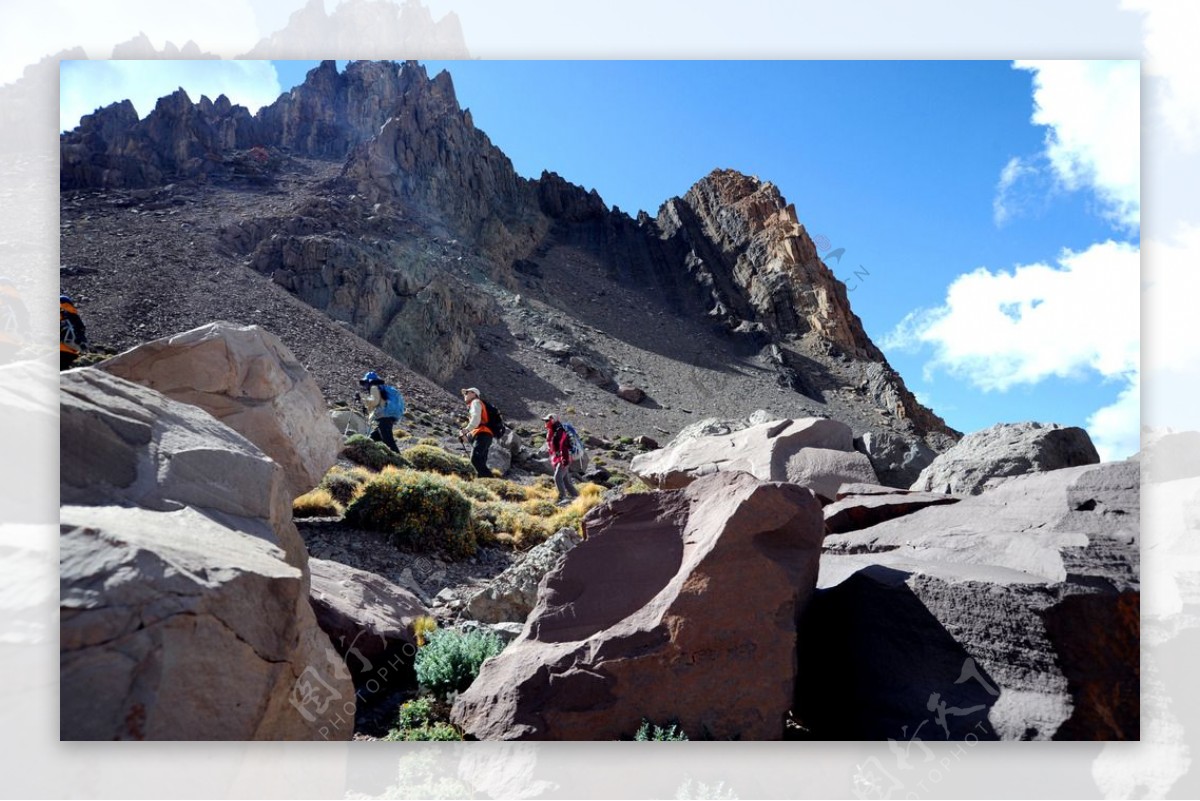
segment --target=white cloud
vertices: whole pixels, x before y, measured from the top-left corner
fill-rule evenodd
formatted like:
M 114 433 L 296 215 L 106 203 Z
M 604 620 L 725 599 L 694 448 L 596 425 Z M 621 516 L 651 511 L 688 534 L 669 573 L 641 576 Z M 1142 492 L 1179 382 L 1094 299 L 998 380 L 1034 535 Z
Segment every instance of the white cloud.
M 1026 203 L 1022 186 L 1038 175 L 1038 169 L 1019 157 L 1012 157 L 1002 170 L 993 202 L 993 211 L 994 221 L 997 227 L 1002 227 L 1012 218 L 1024 210 Z
M 1068 189 L 1091 188 L 1103 202 L 1105 214 L 1121 227 L 1137 228 L 1140 223 L 1140 64 L 1134 61 L 1016 61 L 1015 67 L 1033 72 L 1035 107 L 1031 122 L 1048 127 L 1044 154 L 1060 182 Z
M 1140 375 L 1134 373 L 1113 404 L 1102 408 L 1090 415 L 1085 426 L 1103 461 L 1111 461 L 1127 457 L 1140 449 L 1141 428 Z
M 933 358 L 925 366 L 927 376 L 940 369 L 967 380 L 984 391 L 1004 391 L 1018 385 L 1033 385 L 1047 378 L 1092 375 L 1127 383 L 1117 402 L 1092 414 L 1093 436 L 1109 458 L 1122 458 L 1136 450 L 1140 421 L 1138 391 L 1140 363 L 1140 250 L 1132 244 L 1106 241 L 1081 252 L 1063 251 L 1056 266 L 1044 264 L 1021 265 L 1010 272 L 981 269 L 959 276 L 949 287 L 942 307 L 910 313 L 883 341 L 885 348 L 915 349 L 925 345 L 933 348 Z
M 1176 146 L 1186 151 L 1195 151 L 1200 130 L 1200 82 L 1194 79 L 1196 64 L 1195 33 L 1200 27 L 1200 5 L 1168 0 L 1122 0 L 1122 8 L 1144 12 L 1144 66 L 1146 74 L 1162 80 L 1162 91 L 1152 104 L 1152 110 L 1164 118 Z
M 192 61 L 156 60 L 152 61 L 79 61 L 63 63 L 60 84 L 60 124 L 65 131 L 76 127 L 81 116 L 123 99 L 130 99 L 142 119 L 152 111 L 157 100 L 182 87 L 195 102 L 204 94 L 214 100 L 223 93 L 234 103 L 246 106 L 252 113 L 276 100 L 282 91 L 274 65 L 264 61 L 222 61 L 214 60 Z

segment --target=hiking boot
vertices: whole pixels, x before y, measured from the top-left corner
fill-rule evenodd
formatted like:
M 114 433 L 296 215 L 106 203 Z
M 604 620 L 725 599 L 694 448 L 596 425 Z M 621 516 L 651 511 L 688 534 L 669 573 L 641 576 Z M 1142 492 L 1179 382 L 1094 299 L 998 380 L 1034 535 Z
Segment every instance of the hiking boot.
M 554 504 L 559 507 L 564 507 L 570 504 L 573 499 L 569 498 L 559 498 Z

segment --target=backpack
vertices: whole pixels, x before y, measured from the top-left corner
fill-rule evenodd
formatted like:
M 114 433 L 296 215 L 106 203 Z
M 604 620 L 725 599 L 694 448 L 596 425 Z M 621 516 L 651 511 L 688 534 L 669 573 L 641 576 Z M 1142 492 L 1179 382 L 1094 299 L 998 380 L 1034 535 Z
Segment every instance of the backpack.
M 571 457 L 576 459 L 583 455 L 584 451 L 584 445 L 582 439 L 573 425 L 568 422 L 562 422 L 562 426 L 569 436 Z
M 494 438 L 499 439 L 503 436 L 507 429 L 506 425 L 500 413 L 496 407 L 488 401 L 481 399 L 485 410 L 487 419 L 485 424 L 492 432 Z
M 402 396 L 398 389 L 390 385 L 381 385 L 379 388 L 384 401 L 379 408 L 378 418 L 394 418 L 398 419 L 404 416 L 406 407 Z

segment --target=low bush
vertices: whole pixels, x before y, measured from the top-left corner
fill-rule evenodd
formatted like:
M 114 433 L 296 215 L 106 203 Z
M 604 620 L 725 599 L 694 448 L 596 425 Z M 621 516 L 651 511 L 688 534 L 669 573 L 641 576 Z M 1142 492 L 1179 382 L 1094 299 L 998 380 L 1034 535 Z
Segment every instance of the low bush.
M 444 710 L 431 697 L 424 697 L 403 703 L 398 714 L 397 726 L 383 738 L 388 741 L 454 741 L 463 739 L 461 734 L 454 726 L 443 720 L 438 719 Z
M 327 491 L 332 498 L 344 507 L 350 503 L 357 495 L 368 476 L 360 475 L 335 467 L 327 472 L 317 488 Z
M 422 615 L 414 619 L 411 625 L 418 648 L 423 647 L 427 642 L 430 635 L 437 630 L 437 624 L 436 619 L 428 615 Z
M 415 660 L 416 676 L 420 685 L 433 693 L 442 695 L 467 689 L 477 676 L 483 661 L 503 651 L 504 644 L 494 633 L 478 630 L 439 629 L 431 635 L 426 646 L 418 651 Z
M 527 488 L 519 484 L 501 479 L 491 478 L 479 478 L 475 483 L 488 489 L 498 498 L 505 501 L 518 502 L 526 500 L 528 496 Z
M 415 469 L 449 475 L 456 475 L 466 480 L 473 480 L 476 476 L 474 468 L 468 459 L 452 454 L 441 448 L 434 445 L 424 444 L 419 444 L 403 451 L 402 455 Z
M 363 486 L 361 493 L 346 509 L 345 520 L 350 525 L 389 533 L 397 544 L 416 546 L 420 548 L 442 550 L 454 557 L 465 557 L 475 554 L 476 547 L 471 520 L 471 502 L 444 477 L 416 471 L 388 468 Z
M 675 724 L 665 727 L 651 724 L 649 720 L 644 718 L 634 737 L 634 741 L 688 741 L 686 734 Z
M 344 508 L 338 503 L 327 489 L 318 487 L 293 500 L 293 518 L 298 519 L 317 517 L 341 517 Z
M 391 451 L 388 447 L 365 436 L 356 434 L 346 440 L 341 451 L 341 455 L 348 460 L 376 471 L 382 470 L 385 466 L 404 467 L 410 467 L 411 463 L 403 456 Z

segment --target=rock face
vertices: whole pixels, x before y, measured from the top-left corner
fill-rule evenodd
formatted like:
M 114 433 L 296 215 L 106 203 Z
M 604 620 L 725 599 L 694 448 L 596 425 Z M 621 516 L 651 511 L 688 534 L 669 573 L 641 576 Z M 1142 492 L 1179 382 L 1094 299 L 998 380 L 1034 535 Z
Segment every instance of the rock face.
M 177 335 L 147 343 L 102 363 L 104 371 L 149 387 L 173 399 L 202 408 L 250 440 L 284 468 L 296 497 L 316 486 L 335 461 L 342 442 L 338 431 L 331 423 L 320 389 L 304 368 L 276 336 L 257 327 L 217 322 Z
M 818 738 L 909 740 L 919 727 L 921 739 L 962 739 L 970 734 L 985 739 L 1137 739 L 1139 735 L 1139 471 L 1135 462 L 1122 462 L 1030 474 L 953 505 L 932 507 L 857 532 L 827 536 L 818 590 L 805 621 L 801 642 L 816 639 L 824 643 L 820 659 L 803 660 L 797 693 L 797 715 Z
M 464 613 L 469 618 L 488 623 L 500 623 L 504 622 L 523 623 L 536 604 L 539 584 L 543 576 L 557 564 L 561 556 L 582 541 L 580 534 L 573 528 L 564 528 L 542 543 L 530 550 L 523 560 L 504 571 L 467 601 Z
M 675 720 L 692 737 L 780 739 L 793 688 L 796 655 L 795 620 L 807 601 L 817 565 L 822 526 L 819 507 L 810 492 L 794 485 L 763 483 L 744 473 L 708 476 L 679 491 L 628 496 L 600 509 L 587 519 L 588 539 L 574 548 L 543 581 L 537 603 L 522 635 L 498 656 L 485 663 L 477 680 L 455 701 L 452 720 L 480 739 L 566 739 L 607 740 L 631 736 L 642 719 Z
M 291 487 L 282 469 L 245 438 L 196 407 L 174 402 L 147 388 L 86 367 L 62 375 L 61 450 L 61 736 L 65 739 L 347 739 L 351 731 L 331 728 L 323 715 L 335 701 L 338 712 L 354 706 L 353 689 L 338 656 L 317 625 L 308 601 L 307 554 L 290 517 Z
M 938 457 L 925 468 L 911 486 L 912 490 L 961 494 L 978 494 L 1017 475 L 1099 463 L 1099 456 L 1086 431 L 1080 428 L 1033 422 L 1001 424 L 967 435 L 955 446 Z
M 328 635 L 335 649 L 345 660 L 359 686 L 372 678 L 384 685 L 411 677 L 416 646 L 412 625 L 415 619 L 429 614 L 428 609 L 410 592 L 377 575 L 335 562 L 310 558 L 311 582 L 311 602 L 321 629 Z
M 849 427 L 837 421 L 819 418 L 767 422 L 725 435 L 680 437 L 660 450 L 635 456 L 630 467 L 644 481 L 658 488 L 671 489 L 685 486 L 699 476 L 717 472 L 745 471 L 765 481 L 787 481 L 809 487 L 825 498 L 832 500 L 841 484 L 851 482 L 878 483 L 867 457 L 851 450 L 852 436 Z

